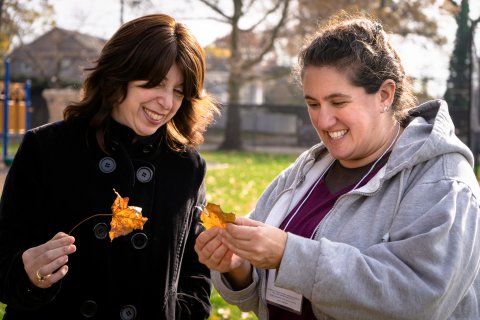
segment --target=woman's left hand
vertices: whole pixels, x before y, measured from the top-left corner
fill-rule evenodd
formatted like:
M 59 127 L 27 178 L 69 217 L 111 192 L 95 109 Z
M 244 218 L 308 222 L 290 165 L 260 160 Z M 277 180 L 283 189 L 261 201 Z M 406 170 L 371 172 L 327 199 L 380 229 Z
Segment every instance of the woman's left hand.
M 24 268 L 32 284 L 40 288 L 47 288 L 64 278 L 68 270 L 68 256 L 76 251 L 75 238 L 63 232 L 59 232 L 50 240 L 45 243 L 35 247 L 30 248 L 23 252 L 22 257 Z
M 284 253 L 287 237 L 287 233 L 280 229 L 251 219 L 239 217 L 232 223 L 227 224 L 226 230 L 223 234 L 222 240 L 227 247 L 237 255 L 249 261 L 255 267 L 267 269 L 274 269 L 278 268 Z

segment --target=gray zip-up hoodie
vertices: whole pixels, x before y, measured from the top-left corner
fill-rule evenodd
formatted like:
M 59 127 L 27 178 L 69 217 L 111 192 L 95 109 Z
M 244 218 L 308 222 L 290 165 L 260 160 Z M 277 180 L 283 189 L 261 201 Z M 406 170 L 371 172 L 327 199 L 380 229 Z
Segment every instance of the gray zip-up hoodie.
M 479 319 L 480 281 L 477 276 L 480 266 L 479 186 L 473 171 L 473 157 L 470 151 L 454 134 L 454 127 L 445 101 L 438 100 L 425 103 L 412 110 L 408 125 L 394 147 L 387 163 L 367 184 L 340 197 L 333 208 L 318 226 L 314 239 L 308 239 L 289 233 L 283 258 L 274 285 L 298 292 L 311 301 L 313 310 L 318 319 Z M 277 227 L 333 159 L 320 143 L 304 153 L 288 168 L 280 174 L 264 192 L 249 217 Z M 224 299 L 246 311 L 253 310 L 261 320 L 268 318 L 265 296 L 265 270 L 253 269 L 253 284 L 243 290 L 233 291 L 226 280 L 220 273 L 212 271 L 212 282 Z

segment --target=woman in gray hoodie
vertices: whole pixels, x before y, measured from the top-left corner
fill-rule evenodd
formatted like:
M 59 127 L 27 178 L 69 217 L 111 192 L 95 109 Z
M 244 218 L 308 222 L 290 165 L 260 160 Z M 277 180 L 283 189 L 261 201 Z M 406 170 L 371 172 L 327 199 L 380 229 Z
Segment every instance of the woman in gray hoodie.
M 480 259 L 479 188 L 473 169 L 473 154 L 456 136 L 446 103 L 440 100 L 431 101 L 416 107 L 402 64 L 381 25 L 365 17 L 342 18 L 336 17 L 318 31 L 300 54 L 298 72 L 312 124 L 322 141 L 305 152 L 271 183 L 247 218 L 238 218 L 224 229 L 212 228 L 199 235 L 195 248 L 201 261 L 211 269 L 213 283 L 224 299 L 246 311 L 252 310 L 263 319 L 480 319 L 479 302 L 480 294 L 478 274 Z

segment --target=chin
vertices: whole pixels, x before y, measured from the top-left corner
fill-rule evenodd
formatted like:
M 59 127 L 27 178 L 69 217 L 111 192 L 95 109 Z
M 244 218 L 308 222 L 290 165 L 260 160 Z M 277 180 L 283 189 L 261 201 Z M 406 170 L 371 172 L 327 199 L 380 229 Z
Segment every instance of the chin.
M 152 135 L 158 130 L 158 129 L 159 128 L 152 130 L 135 130 L 135 133 L 139 136 L 144 137 Z

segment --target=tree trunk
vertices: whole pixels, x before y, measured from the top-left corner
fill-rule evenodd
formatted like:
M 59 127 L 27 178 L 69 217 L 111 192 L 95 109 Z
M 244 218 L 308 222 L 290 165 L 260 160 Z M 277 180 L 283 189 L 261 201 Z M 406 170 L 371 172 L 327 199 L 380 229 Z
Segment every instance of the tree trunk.
M 230 72 L 228 84 L 229 102 L 227 111 L 226 118 L 225 134 L 223 143 L 220 145 L 219 149 L 224 150 L 239 150 L 243 149 L 243 145 L 241 137 L 242 130 L 241 129 L 241 114 L 239 104 L 239 93 L 241 85 L 240 81 L 235 72 Z
M 242 83 L 241 57 L 238 46 L 239 36 L 239 29 L 238 22 L 242 14 L 242 0 L 234 0 L 234 13 L 232 17 L 232 30 L 230 38 L 230 48 L 231 52 L 230 61 L 230 71 L 228 81 L 228 110 L 226 116 L 227 117 L 223 144 L 222 142 L 219 148 L 221 150 L 239 150 L 243 149 L 241 135 L 241 120 L 240 109 L 238 105 L 240 101 L 240 90 Z

